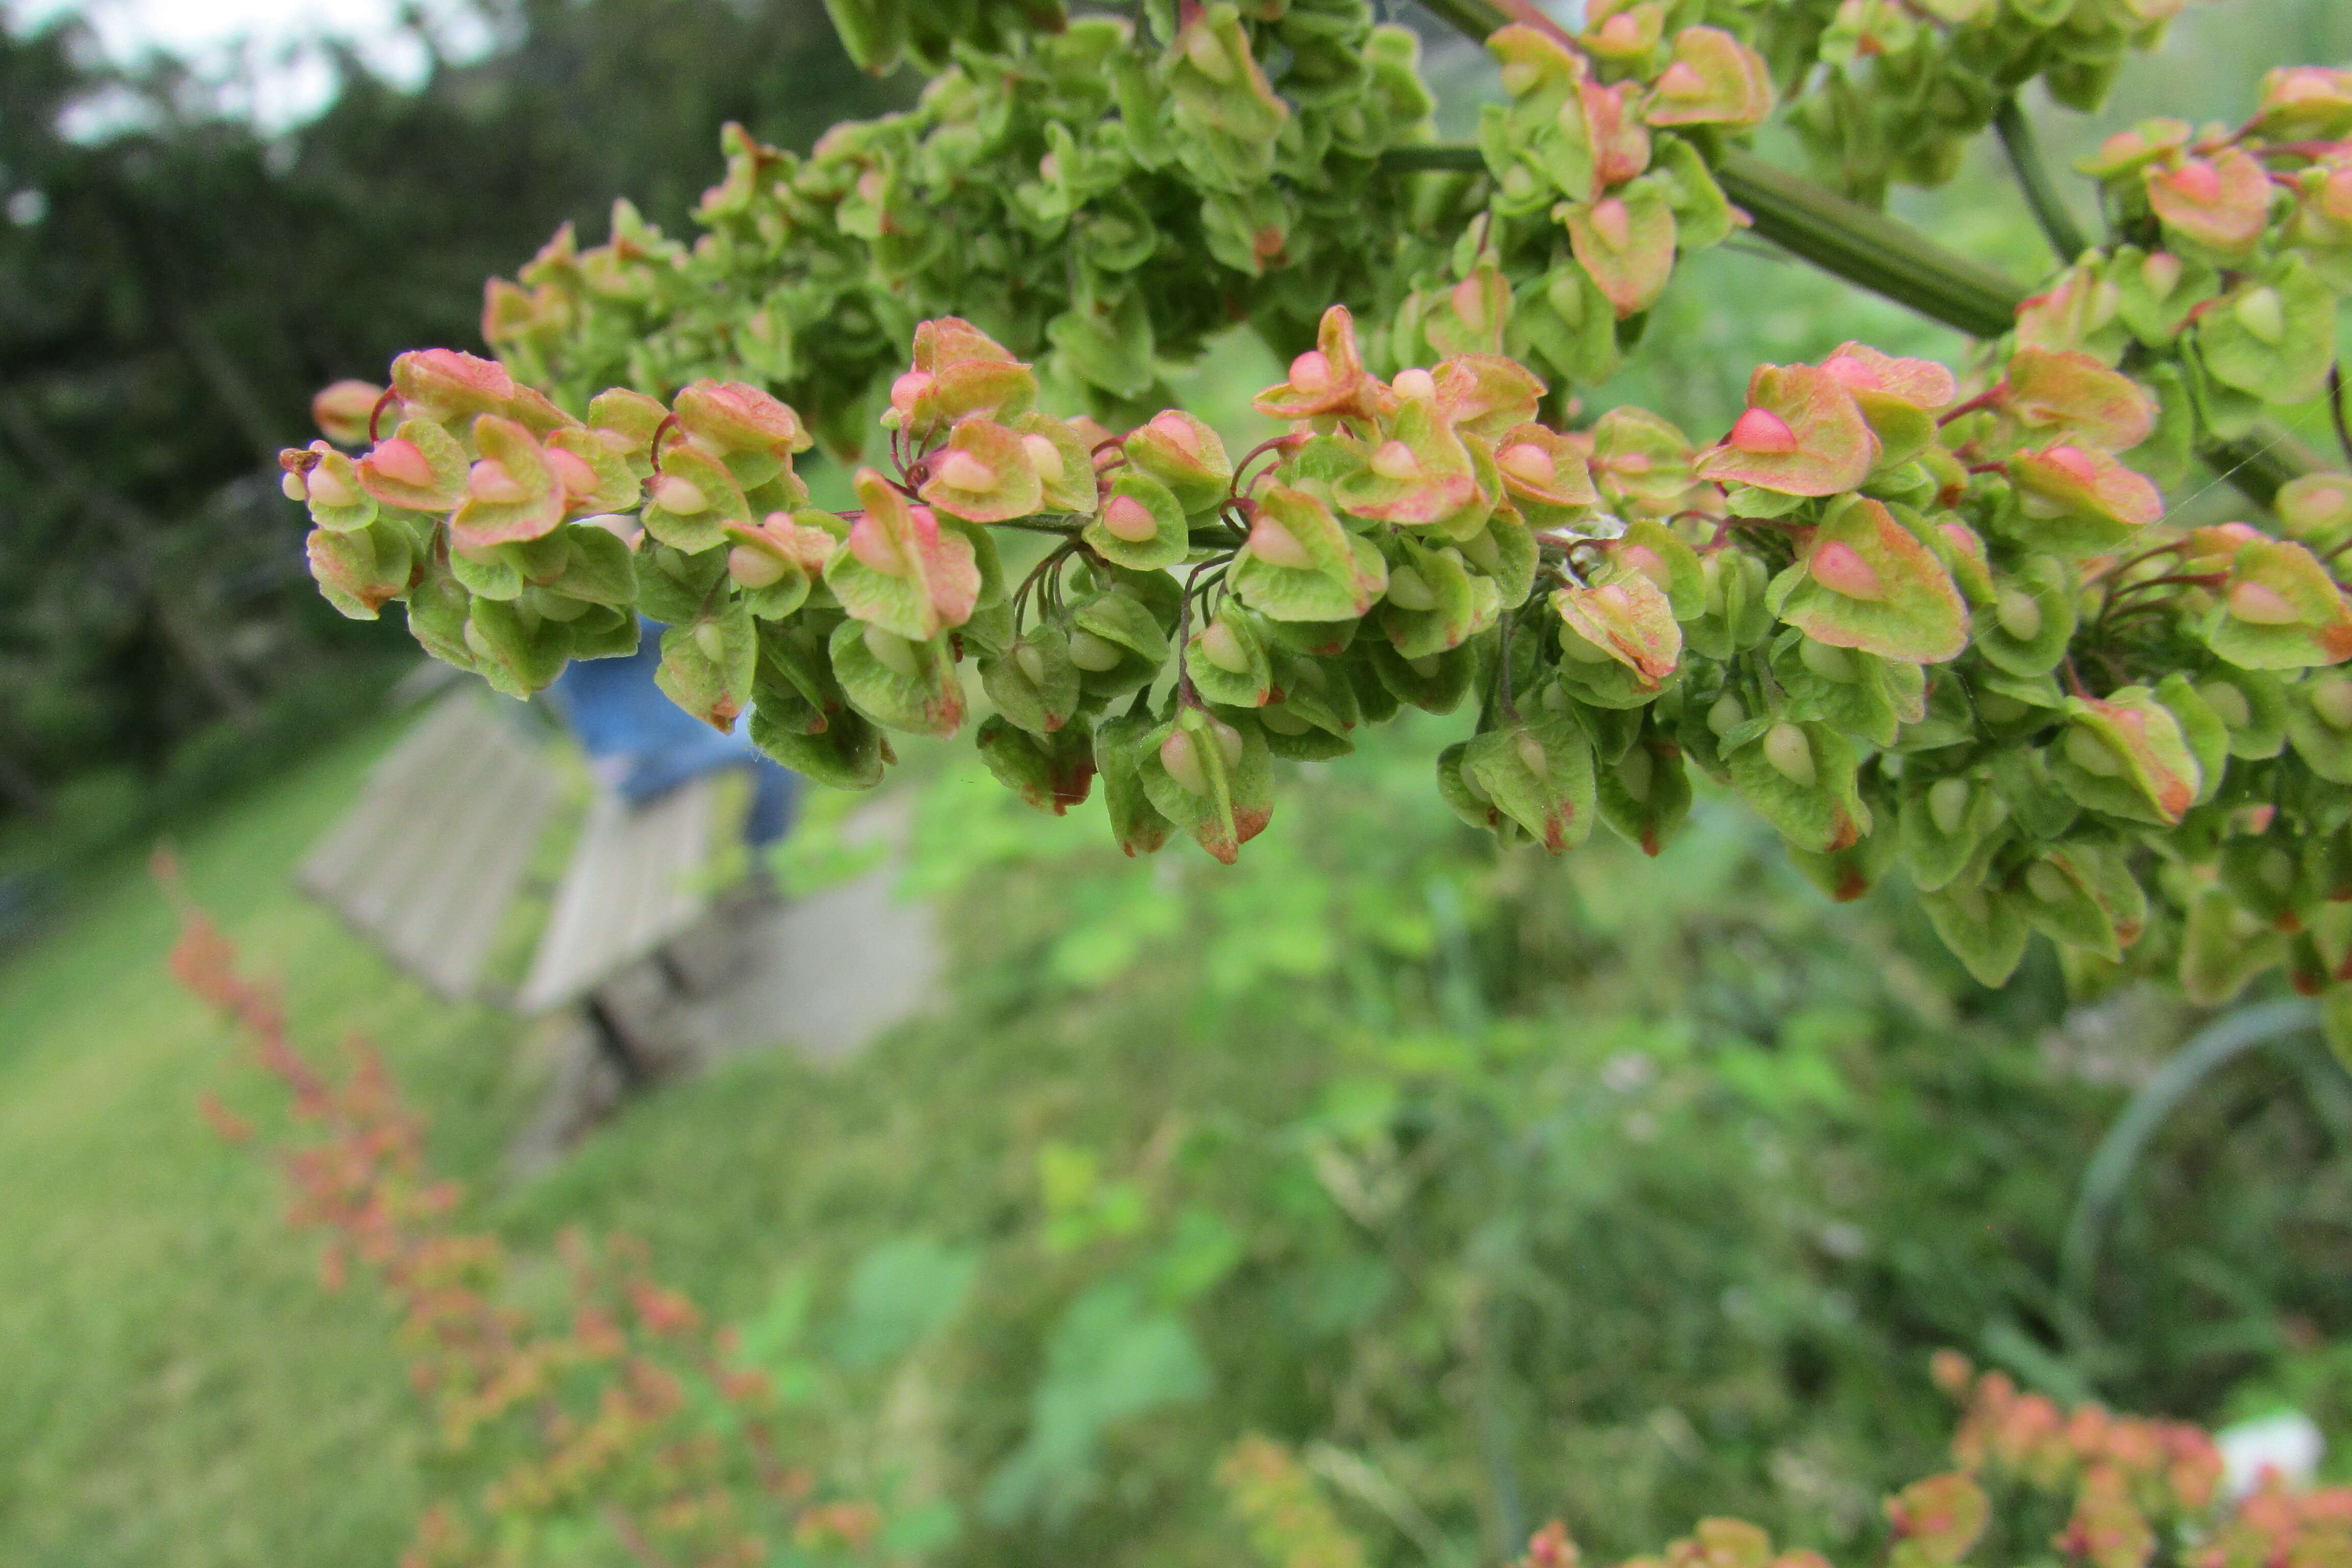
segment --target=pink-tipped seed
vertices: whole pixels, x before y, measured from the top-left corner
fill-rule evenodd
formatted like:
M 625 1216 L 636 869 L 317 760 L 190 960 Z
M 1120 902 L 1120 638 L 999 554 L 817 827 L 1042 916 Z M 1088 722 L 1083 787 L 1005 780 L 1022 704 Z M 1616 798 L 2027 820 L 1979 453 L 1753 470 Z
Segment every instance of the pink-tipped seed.
M 730 578 L 740 587 L 752 590 L 765 588 L 782 580 L 788 571 L 788 563 L 778 553 L 751 545 L 739 544 L 729 550 L 728 567 Z
M 1483 333 L 1488 330 L 1490 316 L 1484 290 L 1478 279 L 1471 277 L 1461 281 L 1452 289 L 1451 300 L 1454 311 L 1465 326 L 1473 332 Z
M 1369 463 L 1372 472 L 1381 478 L 1394 481 L 1408 482 L 1421 477 L 1421 466 L 1412 448 L 1401 440 L 1389 440 L 1381 444 L 1372 454 Z
M 709 501 L 702 488 L 679 475 L 664 474 L 656 478 L 650 486 L 650 499 L 656 506 L 675 516 L 691 516 L 708 510 Z
M 985 493 L 996 488 L 1000 476 L 994 467 L 966 448 L 951 448 L 940 458 L 934 470 L 935 478 L 945 488 L 970 493 Z
M 486 458 L 473 463 L 468 473 L 467 492 L 475 500 L 488 505 L 514 504 L 530 499 L 530 491 L 497 459 Z M 313 475 L 311 483 L 314 495 L 318 493 L 322 475 Z
M 1826 541 L 1813 551 L 1809 564 L 1810 574 L 1823 586 L 1842 595 L 1863 601 L 1876 601 L 1884 595 L 1884 586 L 1877 572 L 1854 548 L 1842 541 Z
M 1624 250 L 1630 243 L 1630 212 L 1622 198 L 1612 196 L 1597 204 L 1591 211 L 1592 226 L 1606 245 L 1612 250 Z
M 870 512 L 853 522 L 846 539 L 847 548 L 854 558 L 875 572 L 893 578 L 904 575 L 905 567 L 897 547 L 876 518 Z
M 2168 182 L 2174 190 L 2192 202 L 2201 205 L 2211 204 L 2219 199 L 2221 190 L 2221 176 L 2213 164 L 2203 160 L 2192 159 L 2186 162 L 2169 176 Z
M 383 441 L 374 447 L 364 460 L 371 470 L 385 479 L 417 489 L 431 489 L 436 481 L 433 468 L 423 450 L 412 441 L 396 437 Z
M 1638 572 L 1663 591 L 1671 590 L 1673 576 L 1669 563 L 1655 551 L 1644 544 L 1632 543 L 1621 546 L 1616 554 L 1617 560 L 1622 564 Z
M 890 391 L 889 399 L 891 405 L 902 415 L 910 415 L 916 403 L 931 389 L 936 380 L 931 374 L 918 370 L 911 370 L 896 378 Z
M 1334 379 L 1334 373 L 1328 358 L 1318 350 L 1310 350 L 1299 355 L 1292 362 L 1289 372 L 1289 384 L 1302 392 L 1311 395 L 1322 393 L 1330 387 Z
M 2063 444 L 2050 448 L 2042 455 L 2043 463 L 2084 487 L 2095 487 L 2098 479 L 2098 469 L 2095 462 L 2087 452 L 2071 444 Z
M 2228 595 L 2229 613 L 2235 618 L 2253 625 L 2271 626 L 2294 625 L 2303 619 L 2302 615 L 2287 597 L 2264 584 L 2243 580 L 2233 586 Z
M 1158 531 L 1157 521 L 1148 506 L 1136 497 L 1122 494 L 1112 497 L 1104 509 L 1102 515 L 1104 526 L 1114 537 L 1129 543 L 1140 544 L 1155 538 Z
M 1249 655 L 1239 637 L 1224 620 L 1221 618 L 1211 622 L 1202 634 L 1201 649 L 1203 656 L 1213 666 L 1229 673 L 1238 675 L 1247 674 L 1252 667 Z
M 1023 435 L 1021 438 L 1024 450 L 1033 468 L 1045 484 L 1060 483 L 1067 472 L 1067 465 L 1059 448 L 1050 438 L 1040 433 L 1031 432 Z
M 1839 353 L 1824 362 L 1822 368 L 1826 374 L 1850 392 L 1875 392 L 1883 390 L 1883 384 L 1875 371 L 1859 357 L 1852 354 Z
M 570 494 L 576 496 L 592 494 L 600 488 L 600 481 L 593 467 L 577 454 L 561 447 L 551 447 L 546 454 L 546 459 L 560 485 Z
M 1202 444 L 1199 433 L 1192 422 L 1178 412 L 1171 410 L 1158 415 L 1150 422 L 1151 428 L 1165 437 L 1187 457 L 1198 461 L 1202 454 Z
M 1735 423 L 1728 438 L 1729 445 L 1741 451 L 1753 455 L 1777 455 L 1796 451 L 1799 445 L 1795 433 L 1784 418 L 1769 409 L 1759 406 L 1747 409 Z
M 1549 488 L 1558 480 L 1558 465 L 1551 453 L 1540 446 L 1531 442 L 1519 442 L 1505 448 L 1497 457 L 1497 464 L 1505 473 L 1536 488 Z
M 1703 76 L 1686 61 L 1678 59 L 1670 65 L 1658 79 L 1656 86 L 1659 97 L 1670 100 L 1690 100 L 1702 99 L 1707 95 L 1707 85 Z
M 1268 513 L 1261 511 L 1254 521 L 1245 547 L 1251 554 L 1271 565 L 1299 570 L 1312 569 L 1316 564 L 1316 558 L 1295 535 Z
M 1436 387 L 1433 376 L 1425 368 L 1409 367 L 1399 372 L 1391 383 L 1392 388 L 1399 397 L 1411 402 L 1433 402 L 1436 396 Z
M 362 497 L 352 487 L 338 478 L 327 464 L 321 463 L 307 475 L 307 498 L 319 505 L 333 508 L 350 507 L 357 504 Z

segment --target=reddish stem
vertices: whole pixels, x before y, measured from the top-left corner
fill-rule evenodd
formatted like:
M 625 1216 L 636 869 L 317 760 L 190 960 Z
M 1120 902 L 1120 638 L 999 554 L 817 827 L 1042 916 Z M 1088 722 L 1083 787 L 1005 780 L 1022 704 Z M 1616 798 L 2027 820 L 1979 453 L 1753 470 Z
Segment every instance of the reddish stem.
M 375 401 L 371 410 L 368 425 L 368 437 L 372 446 L 378 440 L 378 426 L 380 418 L 386 406 L 398 400 L 396 392 L 388 387 Z

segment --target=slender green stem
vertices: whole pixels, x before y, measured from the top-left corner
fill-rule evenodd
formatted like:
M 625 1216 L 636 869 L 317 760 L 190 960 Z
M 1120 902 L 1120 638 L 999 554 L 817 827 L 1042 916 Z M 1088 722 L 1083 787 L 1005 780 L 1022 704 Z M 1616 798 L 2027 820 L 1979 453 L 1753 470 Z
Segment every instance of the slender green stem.
M 1728 199 L 1749 213 L 1757 234 L 1834 275 L 1973 336 L 1993 338 L 2010 330 L 2028 290 L 1999 272 L 1961 257 L 1895 219 L 1744 151 L 1727 150 L 1717 163 L 1716 174 Z
M 2040 153 L 2034 132 L 2013 93 L 2000 100 L 1993 124 L 2014 174 L 2037 223 L 2063 267 L 2072 266 L 2089 246 L 2051 176 Z

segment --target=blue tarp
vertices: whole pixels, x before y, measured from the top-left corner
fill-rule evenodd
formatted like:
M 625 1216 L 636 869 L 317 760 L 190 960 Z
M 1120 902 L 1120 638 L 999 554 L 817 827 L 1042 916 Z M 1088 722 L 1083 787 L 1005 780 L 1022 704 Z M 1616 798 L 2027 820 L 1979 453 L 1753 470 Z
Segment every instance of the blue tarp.
M 661 625 L 646 621 L 637 652 L 627 657 L 571 662 L 549 693 L 601 776 L 631 805 L 647 804 L 693 778 L 721 768 L 739 767 L 751 771 L 755 787 L 753 805 L 743 827 L 746 839 L 756 847 L 778 839 L 790 826 L 799 779 L 753 747 L 740 719 L 732 733 L 723 733 L 679 710 L 655 684 Z

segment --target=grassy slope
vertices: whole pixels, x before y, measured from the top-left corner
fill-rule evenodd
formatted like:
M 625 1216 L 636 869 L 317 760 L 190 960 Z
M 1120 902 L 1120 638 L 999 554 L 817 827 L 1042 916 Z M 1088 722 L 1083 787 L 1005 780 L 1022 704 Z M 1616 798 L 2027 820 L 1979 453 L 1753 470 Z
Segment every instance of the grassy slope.
M 277 1174 L 247 1152 L 226 1147 L 201 1121 L 194 1100 L 208 1087 L 247 1113 L 270 1103 L 225 1060 L 225 1037 L 175 989 L 162 967 L 173 921 L 140 865 L 131 859 L 93 879 L 75 921 L 0 972 L 0 1561 L 19 1564 L 355 1563 L 390 1560 L 417 1508 L 416 1448 L 423 1436 L 383 1314 L 364 1291 L 325 1296 L 315 1282 L 316 1245 L 285 1229 Z M 385 736 L 362 737 L 190 828 L 181 847 L 192 886 L 268 972 L 286 976 L 299 1037 L 315 1045 L 362 1026 L 384 1046 L 410 1090 L 436 1111 L 436 1151 L 449 1168 L 471 1174 L 489 1166 L 520 1100 L 514 1024 L 490 1014 L 435 1005 L 289 888 L 290 865 L 340 807 Z

